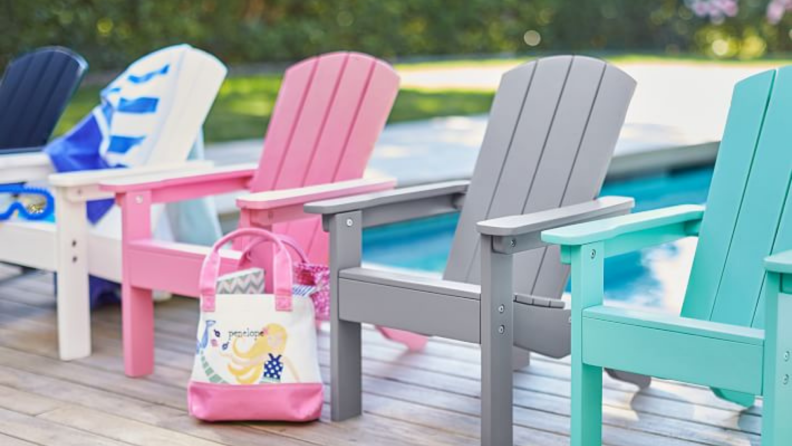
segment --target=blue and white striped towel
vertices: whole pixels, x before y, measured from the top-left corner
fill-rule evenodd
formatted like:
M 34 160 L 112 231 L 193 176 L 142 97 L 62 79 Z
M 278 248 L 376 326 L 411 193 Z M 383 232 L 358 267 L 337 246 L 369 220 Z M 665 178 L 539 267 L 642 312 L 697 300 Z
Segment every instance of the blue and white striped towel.
M 101 92 L 101 103 L 70 132 L 50 143 L 44 150 L 50 157 L 57 171 L 62 172 L 141 166 L 146 163 L 156 145 L 159 134 L 171 109 L 182 58 L 192 48 L 188 45 L 177 45 L 159 50 L 144 57 L 134 63 Z M 89 218 L 94 224 L 112 207 L 112 199 L 89 203 Z
M 45 149 L 57 171 L 65 172 L 141 166 L 146 164 L 156 146 L 161 132 L 173 105 L 175 87 L 179 77 L 183 57 L 193 48 L 184 44 L 165 48 L 152 53 L 135 62 L 104 89 L 100 95 L 101 103 L 67 134 L 51 142 Z M 196 244 L 211 245 L 220 235 L 220 229 L 213 203 L 208 199 L 198 199 L 168 205 L 168 215 L 176 241 Z M 90 277 L 91 307 L 105 300 L 117 300 L 118 286 L 101 278 Z M 87 202 L 88 218 L 93 224 L 97 222 L 113 207 L 113 199 Z M 199 130 L 189 159 L 203 159 L 203 140 Z

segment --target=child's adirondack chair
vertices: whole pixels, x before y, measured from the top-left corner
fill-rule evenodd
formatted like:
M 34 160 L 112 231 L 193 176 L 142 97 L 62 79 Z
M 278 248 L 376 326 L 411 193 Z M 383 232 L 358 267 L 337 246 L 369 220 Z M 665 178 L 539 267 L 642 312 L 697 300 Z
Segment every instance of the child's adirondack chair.
M 6 180 L 15 176 L 14 170 L 25 172 L 26 178 L 16 177 L 16 181 L 45 181 L 56 197 L 56 223 L 13 220 L 0 223 L 0 261 L 57 273 L 57 294 L 59 349 L 61 358 L 67 360 L 88 356 L 91 350 L 89 296 L 89 275 L 117 282 L 121 281 L 121 260 L 120 225 L 112 226 L 113 210 L 91 227 L 86 218 L 87 203 L 92 200 L 112 198 L 112 194 L 99 190 L 99 182 L 104 179 L 124 177 L 162 171 L 199 169 L 208 166 L 204 162 L 186 163 L 188 154 L 199 135 L 201 127 L 226 74 L 226 68 L 219 60 L 207 53 L 190 47 L 179 47 L 180 69 L 175 84 L 176 91 L 167 99 L 169 110 L 156 124 L 157 132 L 146 139 L 146 146 L 151 149 L 145 166 L 125 169 L 109 169 L 48 175 L 52 172 L 51 160 L 43 153 L 8 155 L 0 157 L 4 162 L 0 175 L 0 182 L 12 182 Z
M 599 60 L 583 57 L 562 56 L 542 59 L 519 66 L 504 75 L 490 111 L 489 123 L 471 182 L 460 181 L 423 186 L 309 204 L 305 210 L 323 215 L 325 230 L 329 230 L 331 255 L 332 419 L 341 420 L 361 414 L 361 324 L 368 322 L 482 345 L 482 444 L 512 444 L 512 345 L 556 357 L 569 353 L 569 313 L 560 299 L 569 271 L 558 263 L 558 249 L 547 249 L 539 240 L 540 230 L 572 222 L 628 213 L 633 204 L 632 199 L 612 198 L 597 199 L 636 83 L 618 69 Z M 361 267 L 362 228 L 457 211 L 462 211 L 443 280 Z M 482 220 L 511 215 L 501 227 L 491 227 Z
M 197 297 L 200 265 L 209 248 L 180 244 L 154 241 L 147 220 L 150 204 L 245 190 L 257 193 L 266 203 L 250 205 L 237 201 L 241 208 L 240 226 L 260 226 L 291 236 L 304 248 L 313 263 L 327 263 L 327 237 L 321 232 L 319 218 L 302 213 L 302 205 L 308 201 L 393 188 L 393 180 L 361 180 L 377 138 L 384 126 L 398 91 L 399 77 L 391 67 L 378 59 L 363 54 L 340 52 L 310 58 L 291 67 L 286 72 L 268 129 L 259 166 L 234 166 L 194 175 L 169 175 L 105 182 L 103 187 L 116 193 L 123 210 L 124 240 L 123 252 L 124 272 L 122 305 L 125 369 L 128 376 L 142 376 L 152 372 L 154 351 L 152 290 L 166 290 L 183 295 Z M 386 332 L 387 336 L 410 342 L 416 334 Z M 240 252 L 227 249 L 223 255 L 226 262 L 236 262 Z M 267 274 L 267 287 L 271 286 L 271 275 Z
M 573 324 L 572 355 L 572 446 L 601 445 L 602 366 L 712 387 L 717 395 L 746 406 L 752 405 L 755 395 L 764 395 L 762 441 L 766 445 L 792 445 L 792 393 L 790 352 L 792 348 L 792 297 L 788 281 L 792 268 L 792 247 L 792 197 L 789 193 L 792 164 L 789 147 L 792 142 L 792 126 L 788 125 L 792 109 L 792 66 L 755 75 L 740 82 L 735 88 L 706 207 L 680 206 L 546 231 L 541 237 L 547 242 L 562 245 L 563 261 L 572 265 Z M 697 234 L 699 239 L 681 317 L 603 306 L 603 260 L 608 257 Z
M 58 47 L 44 47 L 23 55 L 15 59 L 8 65 L 0 82 L 0 154 L 15 153 L 40 150 L 49 138 L 73 94 L 79 86 L 88 68 L 87 62 L 78 54 L 66 48 Z

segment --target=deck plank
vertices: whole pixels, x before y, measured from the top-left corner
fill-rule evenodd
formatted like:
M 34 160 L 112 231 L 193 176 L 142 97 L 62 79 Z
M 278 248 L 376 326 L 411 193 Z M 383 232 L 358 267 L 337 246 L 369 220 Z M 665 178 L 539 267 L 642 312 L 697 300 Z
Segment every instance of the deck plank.
M 689 422 L 685 414 L 694 409 L 689 405 L 660 400 L 655 404 L 668 405 L 667 414 L 677 414 L 668 421 L 649 412 L 641 418 L 648 425 L 647 432 L 664 436 L 687 438 L 691 436 L 712 442 L 722 441 L 726 444 L 740 444 L 727 441 L 737 427 L 732 419 L 733 411 L 705 410 L 701 418 L 708 420 L 726 419 L 726 426 L 717 426 L 700 433 L 698 424 Z M 433 378 L 430 372 L 400 366 L 396 361 L 365 364 L 366 369 L 383 365 L 389 369 L 393 369 L 391 373 L 373 373 L 369 370 L 368 375 L 385 379 L 368 379 L 368 387 L 376 390 L 372 393 L 382 395 L 382 388 L 390 392 L 384 396 L 396 399 L 404 399 L 414 402 L 422 402 L 433 389 L 426 387 L 424 381 L 437 381 L 435 389 L 447 387 L 453 377 L 438 373 Z M 556 434 L 567 435 L 569 408 L 568 401 L 557 396 L 527 392 L 518 387 L 515 392 L 517 424 L 534 429 L 547 429 L 552 426 Z M 467 407 L 465 414 L 477 416 L 479 407 L 476 381 L 477 383 L 477 367 L 468 371 L 469 376 L 456 388 L 456 392 L 466 394 L 471 398 L 463 399 L 456 395 L 440 391 L 435 392 L 426 405 L 437 409 Z M 181 356 L 181 371 L 169 371 L 176 375 L 170 384 L 179 387 L 187 380 L 192 357 L 192 348 L 184 342 L 177 342 L 174 347 L 180 352 L 173 351 L 163 356 L 169 358 Z M 630 419 L 628 400 L 618 406 L 606 409 L 606 424 L 629 429 L 629 423 L 623 420 Z M 611 442 L 615 444 L 631 443 L 641 439 L 642 435 L 626 434 L 615 431 L 617 437 Z M 461 364 L 445 361 L 438 366 L 440 370 L 471 368 L 465 363 Z M 109 366 L 120 373 L 120 357 Z M 321 351 L 322 365 L 328 365 L 327 351 Z M 113 333 L 103 333 L 100 339 L 104 341 Z M 645 442 L 650 443 L 658 439 L 649 436 Z M 568 399 L 568 382 L 565 393 Z M 402 384 L 405 380 L 413 386 Z M 633 396 L 624 391 L 624 396 Z
M 364 329 L 364 416 L 340 423 L 330 423 L 327 403 L 320 422 L 298 425 L 283 423 L 240 423 L 216 425 L 198 422 L 187 415 L 185 388 L 192 364 L 197 308 L 197 301 L 178 297 L 156 306 L 156 372 L 145 379 L 128 379 L 123 374 L 118 306 L 109 306 L 92 314 L 94 354 L 86 359 L 65 363 L 57 360 L 54 299 L 50 274 L 35 274 L 0 284 L 0 444 L 6 436 L 18 444 L 64 444 L 61 438 L 20 433 L 21 426 L 50 426 L 74 442 L 100 438 L 100 444 L 281 444 L 289 446 L 330 444 L 353 445 L 478 445 L 480 403 L 479 394 L 479 357 L 477 347 L 446 340 L 432 340 L 424 353 L 412 354 L 381 338 L 374 330 Z M 659 380 L 649 389 L 638 394 L 633 387 L 605 377 L 604 442 L 609 445 L 758 445 L 761 426 L 761 405 L 741 413 L 733 404 L 716 399 L 707 389 Z M 529 368 L 515 373 L 515 442 L 522 445 L 568 445 L 569 413 L 569 362 L 537 357 Z M 329 375 L 329 338 L 326 327 L 319 334 L 320 363 L 325 381 Z M 14 272 L 0 266 L 0 279 Z
M 32 416 L 0 408 L 0 432 L 6 435 L 37 444 L 45 445 L 74 446 L 94 445 L 99 446 L 121 446 L 125 444 L 98 435 L 55 423 Z
M 4 446 L 34 446 L 37 444 L 30 442 L 26 441 L 0 433 L 0 443 Z

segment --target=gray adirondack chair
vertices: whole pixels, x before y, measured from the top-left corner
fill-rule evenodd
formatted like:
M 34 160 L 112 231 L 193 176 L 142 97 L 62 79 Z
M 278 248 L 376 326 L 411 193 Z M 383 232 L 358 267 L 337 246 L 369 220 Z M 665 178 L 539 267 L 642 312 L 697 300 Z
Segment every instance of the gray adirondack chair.
M 361 414 L 361 323 L 370 323 L 480 344 L 482 352 L 482 444 L 512 444 L 512 345 L 554 357 L 569 355 L 569 314 L 560 298 L 568 278 L 568 269 L 559 262 L 559 249 L 546 247 L 538 238 L 541 230 L 566 224 L 628 213 L 633 205 L 632 199 L 613 197 L 596 199 L 605 176 L 635 85 L 633 78 L 602 61 L 586 57 L 564 56 L 540 59 L 512 69 L 503 76 L 490 113 L 489 123 L 471 181 L 457 181 L 308 204 L 305 211 L 322 214 L 324 229 L 330 232 L 332 351 L 332 420 L 341 420 Z M 462 210 L 443 280 L 361 267 L 361 234 L 367 227 Z M 496 228 L 487 227 L 484 219 L 531 214 L 530 222 L 512 226 L 501 220 Z

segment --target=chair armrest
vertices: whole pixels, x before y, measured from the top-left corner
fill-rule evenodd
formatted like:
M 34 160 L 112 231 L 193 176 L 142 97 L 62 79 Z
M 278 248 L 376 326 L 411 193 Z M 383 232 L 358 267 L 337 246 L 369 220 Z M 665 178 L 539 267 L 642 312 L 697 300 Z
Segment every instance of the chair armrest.
M 257 166 L 253 163 L 244 164 L 216 167 L 211 164 L 203 166 L 201 170 L 184 170 L 164 169 L 146 174 L 127 178 L 109 179 L 101 182 L 101 189 L 118 193 L 122 193 L 146 190 L 150 191 L 177 186 L 193 185 L 230 177 L 251 177 Z
M 0 184 L 17 183 L 45 179 L 54 171 L 48 155 L 42 152 L 31 152 L 33 153 L 9 154 L 0 156 Z
M 124 194 L 131 193 L 151 193 L 151 203 L 165 203 L 193 199 L 246 189 L 258 166 L 252 163 L 243 164 L 214 168 L 189 171 L 172 171 L 120 179 L 103 181 L 101 185 L 102 190 L 113 192 L 119 197 Z
M 450 181 L 439 183 L 415 186 L 391 190 L 384 192 L 372 193 L 337 199 L 312 202 L 305 206 L 305 212 L 311 213 L 329 215 L 372 208 L 390 204 L 403 203 L 426 198 L 466 193 L 470 181 Z
M 102 185 L 107 181 L 135 181 L 139 177 L 148 177 L 154 175 L 190 174 L 198 170 L 203 170 L 213 167 L 212 161 L 192 161 L 181 163 L 172 163 L 160 165 L 129 168 L 111 168 L 107 169 L 56 173 L 49 176 L 49 183 L 55 187 L 76 187 L 96 185 Z M 100 190 L 108 190 L 102 186 Z
M 703 218 L 704 207 L 697 205 L 682 205 L 594 221 L 548 230 L 542 232 L 542 240 L 548 243 L 570 246 L 575 246 L 611 240 L 621 236 L 652 230 L 675 227 L 681 224 L 685 226 L 693 226 Z M 693 231 L 686 229 L 680 236 L 696 235 Z
M 602 197 L 592 201 L 534 213 L 490 219 L 478 223 L 477 228 L 480 233 L 495 236 L 506 236 L 521 235 L 582 222 L 618 212 L 629 212 L 634 206 L 634 199 L 627 197 L 612 196 L 614 197 Z
M 301 206 L 313 201 L 324 200 L 393 189 L 396 184 L 395 179 L 359 179 L 291 189 L 278 190 L 251 194 L 238 197 L 236 201 L 238 207 L 242 209 L 255 210 L 270 210 L 297 205 Z
M 767 271 L 782 274 L 792 274 L 792 250 L 788 250 L 768 256 L 764 260 L 764 266 Z
M 446 182 L 416 186 L 331 200 L 320 201 L 310 203 L 305 206 L 305 213 L 323 214 L 323 226 L 327 231 L 329 219 L 334 215 L 353 212 L 362 212 L 362 227 L 371 227 L 437 215 L 457 212 L 461 206 L 461 201 L 467 190 L 469 181 L 452 181 Z
M 188 172 L 205 169 L 213 164 L 208 161 L 194 161 L 185 163 L 129 168 L 107 169 L 88 171 L 78 171 L 53 174 L 48 177 L 48 182 L 53 189 L 60 190 L 63 197 L 72 202 L 84 202 L 101 199 L 112 198 L 114 194 L 101 188 L 100 183 L 104 180 L 115 178 L 129 178 L 161 171 L 171 171 Z
M 628 214 L 634 206 L 634 199 L 626 197 L 603 197 L 588 202 L 527 214 L 503 217 L 482 221 L 477 224 L 478 231 L 483 235 L 492 236 L 492 246 L 495 252 L 510 254 L 542 247 L 547 245 L 541 238 L 541 231 L 571 224 L 621 215 Z

